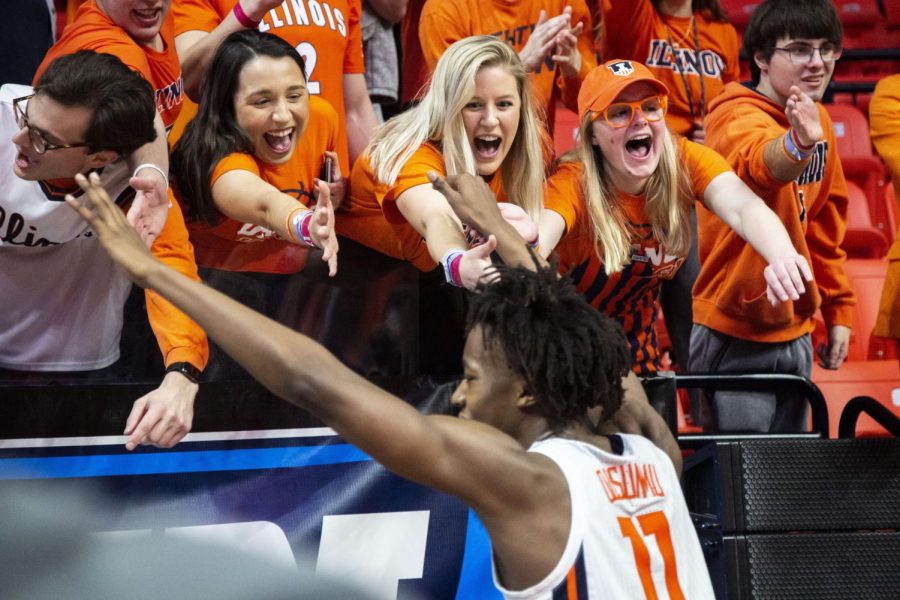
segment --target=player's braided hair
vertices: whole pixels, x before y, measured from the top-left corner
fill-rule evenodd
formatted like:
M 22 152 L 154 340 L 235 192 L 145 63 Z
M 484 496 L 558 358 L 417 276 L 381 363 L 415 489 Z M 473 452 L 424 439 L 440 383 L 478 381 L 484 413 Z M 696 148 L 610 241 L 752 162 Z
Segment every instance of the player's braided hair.
M 623 393 L 621 381 L 632 365 L 626 340 L 620 326 L 589 305 L 567 277 L 558 278 L 555 261 L 549 267 L 532 270 L 498 265 L 499 281 L 480 285 L 470 304 L 466 331 L 481 326 L 486 346 L 499 342 L 510 368 L 524 379 L 527 391 L 535 397 L 538 410 L 557 431 L 584 417 L 589 409 L 599 405 L 605 420 L 620 407 Z

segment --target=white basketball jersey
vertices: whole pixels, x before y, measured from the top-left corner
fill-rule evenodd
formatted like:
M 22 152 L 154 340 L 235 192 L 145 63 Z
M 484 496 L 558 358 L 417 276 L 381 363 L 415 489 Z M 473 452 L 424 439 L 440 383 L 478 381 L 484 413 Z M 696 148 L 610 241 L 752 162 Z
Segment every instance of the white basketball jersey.
M 621 453 L 609 453 L 587 443 L 555 437 L 535 442 L 528 451 L 544 454 L 556 463 L 564 473 L 570 491 L 572 520 L 568 541 L 559 563 L 545 579 L 525 591 L 511 591 L 503 589 L 494 571 L 494 582 L 507 599 L 550 600 L 650 600 L 713 600 L 714 596 L 706 564 L 671 460 L 648 440 L 639 435 L 611 436 L 615 447 L 621 438 Z

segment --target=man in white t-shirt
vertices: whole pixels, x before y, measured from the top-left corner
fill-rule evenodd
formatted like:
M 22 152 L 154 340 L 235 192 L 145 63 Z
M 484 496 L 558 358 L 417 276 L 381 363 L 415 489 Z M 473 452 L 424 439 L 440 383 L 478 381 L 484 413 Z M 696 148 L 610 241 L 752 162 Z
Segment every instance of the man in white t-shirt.
M 127 206 L 135 194 L 129 186 L 130 172 L 123 157 L 155 138 L 153 93 L 147 81 L 111 55 L 83 51 L 55 60 L 36 86 L 4 85 L 0 90 L 0 285 L 0 367 L 4 379 L 15 379 L 25 373 L 82 374 L 81 379 L 102 378 L 118 358 L 124 305 L 132 284 L 110 261 L 91 230 L 64 202 L 64 196 L 77 190 L 73 176 L 90 171 L 102 172 L 108 189 L 120 206 Z M 171 447 L 190 430 L 198 376 L 208 357 L 206 336 L 196 324 L 156 295 L 147 295 L 148 312 L 168 369 L 160 387 L 136 401 L 125 427 L 129 450 L 142 442 Z M 196 268 L 184 223 L 176 205 L 171 209 L 164 229 L 153 245 L 154 254 L 183 273 L 196 278 Z
M 496 281 L 484 286 L 471 298 L 463 362 L 464 378 L 452 396 L 460 418 L 420 414 L 414 408 L 356 375 L 317 343 L 270 320 L 214 290 L 182 277 L 155 261 L 104 192 L 98 177 L 79 180 L 94 206 L 93 212 L 73 199 L 70 203 L 90 224 L 111 256 L 140 286 L 158 291 L 198 321 L 220 346 L 277 395 L 308 410 L 355 445 L 399 475 L 460 498 L 476 511 L 490 536 L 496 585 L 507 598 L 546 600 L 554 598 L 684 598 L 710 600 L 714 597 L 707 568 L 671 460 L 646 439 L 632 435 L 597 436 L 587 416 L 596 407 L 608 418 L 619 409 L 623 394 L 621 379 L 630 370 L 630 356 L 621 328 L 587 304 L 568 278 L 558 278 L 555 267 L 499 267 Z

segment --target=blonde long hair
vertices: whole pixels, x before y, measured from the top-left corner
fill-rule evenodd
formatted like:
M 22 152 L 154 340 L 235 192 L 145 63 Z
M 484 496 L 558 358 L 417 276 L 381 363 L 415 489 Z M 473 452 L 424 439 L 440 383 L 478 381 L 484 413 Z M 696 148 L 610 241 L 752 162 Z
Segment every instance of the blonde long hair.
M 439 60 L 427 90 L 418 105 L 384 123 L 374 134 L 365 152 L 376 176 L 382 183 L 393 184 L 403 166 L 424 142 L 434 142 L 441 149 L 447 173 L 451 175 L 463 173 L 477 174 L 475 159 L 467 137 L 461 112 L 474 95 L 476 74 L 483 68 L 497 66 L 503 68 L 515 78 L 520 101 L 520 114 L 516 135 L 500 169 L 504 190 L 509 200 L 520 206 L 536 221 L 541 211 L 544 173 L 543 156 L 545 137 L 539 124 L 538 108 L 532 98 L 529 78 L 517 54 L 506 44 L 492 36 L 474 36 L 457 41 L 446 50 Z
M 592 234 L 599 244 L 595 244 L 595 252 L 602 261 L 607 275 L 620 271 L 630 261 L 631 238 L 624 211 L 616 202 L 618 193 L 613 186 L 608 165 L 599 148 L 591 143 L 592 135 L 593 113 L 587 112 L 580 122 L 579 133 L 581 142 L 577 148 L 563 157 L 562 162 L 581 162 L 584 166 L 582 189 L 590 217 Z M 679 256 L 687 253 L 691 245 L 692 235 L 689 219 L 689 205 L 682 200 L 693 195 L 690 182 L 673 137 L 665 127 L 658 166 L 648 180 L 644 193 L 646 210 L 651 224 L 654 237 L 665 247 L 667 253 Z

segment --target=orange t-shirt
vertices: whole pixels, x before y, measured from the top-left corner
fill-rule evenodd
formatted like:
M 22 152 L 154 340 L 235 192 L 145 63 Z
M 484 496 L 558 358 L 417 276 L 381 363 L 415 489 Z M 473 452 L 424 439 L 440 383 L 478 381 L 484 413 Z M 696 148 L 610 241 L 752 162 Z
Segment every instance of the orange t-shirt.
M 182 71 L 174 45 L 174 27 L 171 13 L 166 17 L 160 30 L 165 50 L 159 51 L 139 44 L 123 29 L 115 24 L 98 7 L 95 0 L 89 0 L 79 7 L 73 22 L 67 25 L 61 38 L 48 52 L 38 69 L 34 78 L 35 85 L 51 61 L 60 56 L 86 49 L 115 55 L 126 65 L 139 72 L 153 87 L 157 109 L 167 129 L 174 123 L 182 107 L 183 97 Z
M 740 80 L 738 37 L 735 28 L 729 23 L 709 19 L 700 12 L 694 14 L 697 36 L 696 42 L 691 17 L 676 17 L 658 13 L 650 0 L 602 0 L 604 31 L 601 52 L 604 61 L 620 58 L 639 61 L 647 66 L 656 78 L 663 82 L 669 90 L 667 122 L 673 131 L 682 135 L 689 135 L 694 120 L 702 121 L 700 106 L 708 106 L 709 101 L 719 93 L 727 82 Z M 686 80 L 695 112 L 691 114 L 689 95 L 685 88 Z M 704 88 L 701 94 L 701 73 Z
M 224 216 L 214 226 L 197 219 L 189 220 L 188 227 L 198 264 L 204 267 L 233 271 L 246 271 L 283 274 L 295 273 L 303 269 L 306 262 L 307 248 L 282 239 L 271 230 L 261 225 L 245 223 Z M 314 204 L 313 184 L 321 171 L 325 150 L 333 150 L 336 143 L 337 115 L 328 103 L 318 98 L 310 97 L 310 119 L 316 119 L 321 126 L 314 128 L 307 128 L 287 163 L 272 165 L 261 162 L 252 155 L 241 153 L 230 153 L 216 165 L 210 179 L 210 188 L 226 172 L 236 170 L 248 171 L 287 194 L 295 198 L 304 206 Z M 188 204 L 183 198 L 178 199 L 184 205 Z
M 581 82 L 587 74 L 596 64 L 592 38 L 593 34 L 593 20 L 584 0 L 526 0 L 522 1 L 498 0 L 427 0 L 422 10 L 419 25 L 419 37 L 423 54 L 429 73 L 433 71 L 440 56 L 455 41 L 474 35 L 492 35 L 506 41 L 517 53 L 523 49 L 536 25 L 541 10 L 545 10 L 549 18 L 560 14 L 567 5 L 573 8 L 571 24 L 584 23 L 584 29 L 578 40 L 578 49 L 583 61 L 578 76 L 571 79 L 557 77 L 558 69 L 548 55 L 542 64 L 531 76 L 534 94 L 539 104 L 549 111 L 553 108 L 554 91 L 557 87 L 562 94 L 556 97 L 572 110 L 577 110 L 577 96 Z
M 342 174 L 349 173 L 350 169 L 347 141 L 343 81 L 344 74 L 365 73 L 360 24 L 361 14 L 361 0 L 330 0 L 324 3 L 313 0 L 294 0 L 282 4 L 267 12 L 259 26 L 259 31 L 273 33 L 291 44 L 304 57 L 310 95 L 320 96 L 329 102 L 337 112 L 339 119 L 336 151 L 339 157 Z M 212 32 L 233 9 L 236 0 L 180 0 L 172 5 L 176 36 L 189 31 Z
M 341 234 L 389 256 L 408 261 L 422 271 L 429 271 L 435 268 L 436 264 L 429 254 L 424 239 L 406 220 L 397 207 L 396 200 L 404 192 L 413 187 L 430 183 L 427 177 L 428 171 L 434 171 L 441 175 L 446 175 L 444 160 L 439 148 L 431 143 L 423 143 L 403 166 L 395 182 L 389 185 L 378 180 L 366 156 L 362 156 L 357 160 L 351 173 L 350 196 L 337 215 L 336 230 Z M 499 201 L 506 201 L 499 176 L 494 176 L 489 184 Z
M 548 181 L 544 207 L 558 213 L 566 222 L 566 232 L 556 247 L 560 260 L 560 270 L 573 278 L 577 288 L 593 306 L 622 325 L 632 353 L 634 371 L 641 376 L 658 371 L 659 360 L 655 327 L 661 282 L 672 278 L 684 260 L 684 256 L 671 256 L 654 236 L 646 210 L 644 197 L 618 193 L 615 203 L 623 209 L 632 238 L 632 251 L 629 263 L 619 272 L 607 275 L 595 249 L 601 250 L 601 243 L 592 232 L 591 220 L 582 189 L 583 167 L 582 163 L 564 163 Z M 702 198 L 707 186 L 714 178 L 730 169 L 722 157 L 704 146 L 679 138 L 677 147 L 689 174 L 694 197 L 680 199 L 686 203 Z

